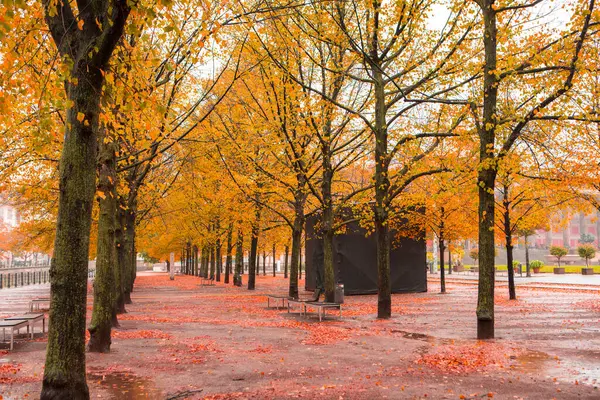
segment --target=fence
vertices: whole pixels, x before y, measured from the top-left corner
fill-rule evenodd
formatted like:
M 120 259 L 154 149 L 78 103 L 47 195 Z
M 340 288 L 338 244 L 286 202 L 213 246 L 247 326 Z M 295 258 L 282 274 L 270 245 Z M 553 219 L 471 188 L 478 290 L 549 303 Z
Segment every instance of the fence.
M 0 273 L 0 289 L 6 288 L 27 286 L 31 285 L 48 283 L 50 278 L 49 273 L 49 269 L 42 269 L 44 270 Z M 95 270 L 88 270 L 88 278 L 92 280 L 95 276 Z

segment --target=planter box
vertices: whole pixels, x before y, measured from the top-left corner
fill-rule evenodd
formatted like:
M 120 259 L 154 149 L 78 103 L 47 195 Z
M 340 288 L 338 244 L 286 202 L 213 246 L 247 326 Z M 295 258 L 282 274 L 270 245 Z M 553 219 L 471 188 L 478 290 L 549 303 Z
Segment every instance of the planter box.
M 565 274 L 565 268 L 562 267 L 558 268 L 560 267 L 555 267 L 554 270 L 554 274 Z
M 533 268 L 533 272 L 537 274 L 538 273 L 540 273 L 541 268 Z
M 454 266 L 453 269 L 454 272 L 464 272 L 465 270 L 464 266 Z
M 592 268 L 582 268 L 582 275 L 594 275 L 594 269 Z

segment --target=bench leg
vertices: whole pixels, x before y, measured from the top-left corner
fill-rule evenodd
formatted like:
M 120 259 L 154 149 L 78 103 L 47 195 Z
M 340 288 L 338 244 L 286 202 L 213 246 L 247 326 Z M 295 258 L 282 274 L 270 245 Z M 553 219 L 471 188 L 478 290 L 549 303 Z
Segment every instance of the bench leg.
M 319 307 L 318 309 L 319 321 L 320 322 L 322 322 L 322 314 L 324 311 L 323 309 Z
M 11 335 L 10 350 L 12 351 L 14 347 L 14 329 L 11 329 Z
M 268 303 L 267 308 L 270 308 L 270 301 L 269 303 L 270 300 L 268 296 L 267 301 Z

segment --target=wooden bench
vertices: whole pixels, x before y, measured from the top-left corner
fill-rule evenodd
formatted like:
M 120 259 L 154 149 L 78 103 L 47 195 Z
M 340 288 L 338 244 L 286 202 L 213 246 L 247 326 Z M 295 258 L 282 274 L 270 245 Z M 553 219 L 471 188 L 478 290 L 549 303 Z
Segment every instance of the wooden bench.
M 214 278 L 201 278 L 201 282 L 200 285 L 203 286 L 215 286 L 215 282 Z
M 49 298 L 39 298 L 31 300 L 29 306 L 30 312 L 33 312 L 34 310 L 38 311 L 42 308 L 40 308 L 40 304 L 48 304 L 48 310 L 49 308 L 51 299 Z
M 325 309 L 338 309 L 339 311 L 340 319 L 342 316 L 342 304 L 338 303 L 324 302 L 303 302 L 304 310 L 304 314 L 307 315 L 307 308 L 312 307 L 316 309 L 319 317 L 319 321 L 322 322 L 322 318 L 325 314 Z
M 4 320 L 0 322 L 0 326 L 3 330 L 3 341 L 6 341 L 6 329 L 10 329 L 11 333 L 10 344 L 10 350 L 13 350 L 14 344 L 14 334 L 15 330 L 19 332 L 20 328 L 29 327 L 29 321 L 25 320 Z M 31 334 L 33 339 L 33 331 Z
M 280 308 L 277 304 L 278 301 L 281 300 L 282 304 L 281 308 L 285 308 L 285 300 L 289 300 L 289 296 L 285 295 L 267 295 L 267 308 L 271 308 L 270 305 L 270 299 L 274 300 L 276 305 L 275 308 L 279 309 Z
M 292 304 L 294 305 L 299 304 L 301 308 L 300 312 L 301 316 L 306 310 L 304 306 L 305 303 L 310 302 L 318 302 L 318 300 L 322 292 L 322 288 L 317 288 L 314 293 L 312 298 L 306 299 L 295 299 L 288 297 L 287 302 L 288 300 L 288 313 L 290 313 Z
M 23 320 L 28 321 L 28 328 L 27 326 L 28 334 L 31 330 L 31 335 L 33 339 L 34 327 L 35 323 L 41 321 L 42 323 L 42 334 L 45 333 L 45 313 L 39 313 L 37 314 L 26 314 L 9 317 L 4 319 L 6 321 L 19 320 Z

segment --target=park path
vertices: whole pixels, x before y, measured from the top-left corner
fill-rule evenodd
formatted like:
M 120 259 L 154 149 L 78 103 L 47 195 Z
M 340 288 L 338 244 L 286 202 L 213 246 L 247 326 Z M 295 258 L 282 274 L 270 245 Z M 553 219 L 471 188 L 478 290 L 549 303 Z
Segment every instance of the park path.
M 114 331 L 112 353 L 88 355 L 88 380 L 93 398 L 126 399 L 204 398 L 211 399 L 286 399 L 290 398 L 355 399 L 487 398 L 562 399 L 600 398 L 597 386 L 600 373 L 600 292 L 593 289 L 580 290 L 569 287 L 517 287 L 518 301 L 508 301 L 506 287 L 499 286 L 496 296 L 497 340 L 484 343 L 475 340 L 476 282 L 448 281 L 448 294 L 441 295 L 435 278 L 429 279 L 429 293 L 393 295 L 393 318 L 388 321 L 376 321 L 376 296 L 347 296 L 343 320 L 330 319 L 322 323 L 280 310 L 266 308 L 265 293 L 284 293 L 288 282 L 281 277 L 258 277 L 256 292 L 219 283 L 214 287 L 200 287 L 198 277 L 177 276 L 173 283 L 165 274 L 143 273 L 137 279 L 132 303 L 120 318 L 121 327 Z M 0 351 L 0 392 L 4 398 L 36 398 L 41 385 L 45 344 L 45 337 L 38 333 L 34 341 L 21 339 L 14 352 Z M 48 294 L 47 284 L 0 291 L 1 313 L 20 312 L 30 297 Z

